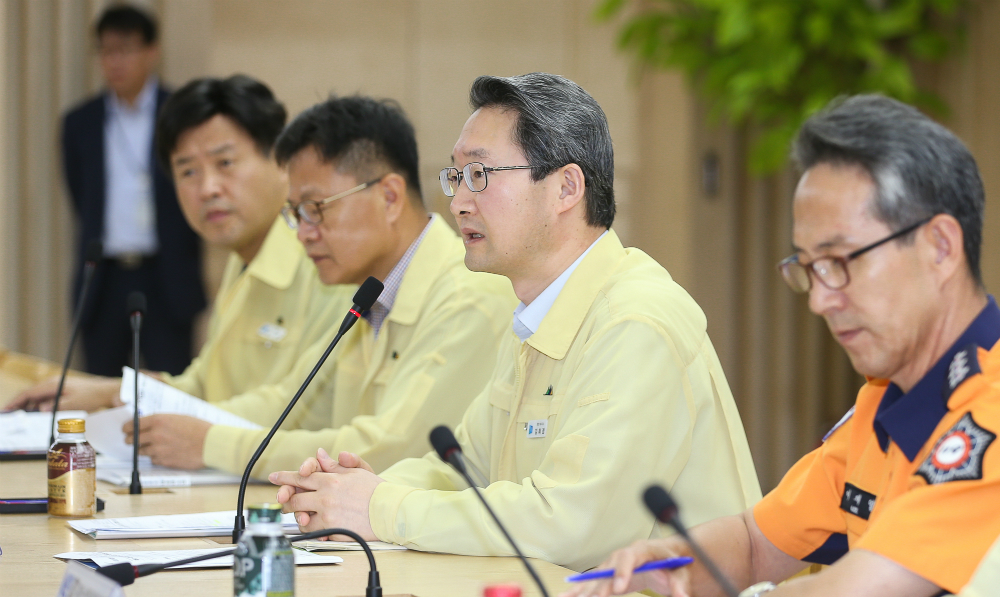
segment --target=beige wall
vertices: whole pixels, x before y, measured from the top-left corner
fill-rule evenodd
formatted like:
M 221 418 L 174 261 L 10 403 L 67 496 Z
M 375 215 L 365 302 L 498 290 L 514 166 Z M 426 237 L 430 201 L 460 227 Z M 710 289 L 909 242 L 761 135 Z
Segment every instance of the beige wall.
M 638 155 L 638 88 L 628 82 L 628 60 L 614 50 L 613 27 L 593 24 L 589 0 L 483 2 L 391 0 L 381 2 L 305 0 L 282 1 L 280 10 L 272 2 L 163 0 L 166 51 L 165 74 L 175 83 L 195 74 L 222 76 L 242 71 L 268 83 L 293 115 L 331 94 L 359 93 L 398 100 L 414 122 L 422 157 L 421 180 L 429 207 L 446 213 L 448 205 L 436 181 L 437 172 L 445 163 L 468 113 L 467 92 L 472 79 L 483 73 L 506 75 L 535 71 L 555 72 L 572 78 L 591 92 L 606 110 L 616 145 L 617 185 L 623 213 L 617 227 L 626 238 L 630 232 L 628 206 Z
M 478 74 L 510 75 L 535 71 L 557 72 L 574 80 L 593 94 L 607 112 L 616 150 L 616 188 L 620 210 L 615 229 L 628 242 L 635 242 L 631 224 L 632 197 L 639 157 L 639 87 L 629 80 L 629 60 L 614 49 L 614 26 L 595 24 L 591 17 L 592 0 L 473 2 L 457 0 L 391 0 L 376 2 L 361 0 L 293 0 L 280 3 L 239 0 L 160 0 L 164 32 L 164 77 L 175 85 L 193 76 L 245 73 L 267 82 L 293 115 L 331 94 L 359 93 L 397 99 L 415 124 L 422 159 L 420 179 L 429 208 L 447 214 L 448 204 L 437 182 L 437 172 L 444 166 L 468 113 L 468 86 Z M 684 95 L 679 81 L 673 81 L 673 94 Z M 216 270 L 221 257 L 216 255 L 209 267 Z M 679 170 L 684 156 L 669 165 Z

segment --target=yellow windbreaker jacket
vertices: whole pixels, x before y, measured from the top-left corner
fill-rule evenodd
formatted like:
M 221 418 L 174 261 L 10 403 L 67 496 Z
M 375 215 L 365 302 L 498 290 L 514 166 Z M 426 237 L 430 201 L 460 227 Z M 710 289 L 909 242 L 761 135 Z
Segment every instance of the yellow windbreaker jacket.
M 741 421 L 717 356 L 706 332 L 706 317 L 690 296 L 655 261 L 637 249 L 624 249 L 613 230 L 597 242 L 570 277 L 536 332 L 522 344 L 509 328 L 500 348 L 493 377 L 466 412 L 455 434 L 475 474 L 489 481 L 483 492 L 526 554 L 580 571 L 595 566 L 612 551 L 633 541 L 664 534 L 641 504 L 641 493 L 652 482 L 670 487 L 689 525 L 742 512 L 762 497 Z M 386 471 L 370 502 L 371 527 L 379 539 L 422 550 L 473 555 L 513 555 L 508 543 L 460 477 L 431 453 L 423 458 L 402 461 Z M 544 434 L 537 431 L 540 420 L 546 427 Z
M 356 286 L 325 286 L 319 279 L 314 265 L 305 253 L 295 234 L 279 216 L 273 224 L 257 255 L 246 267 L 235 253 L 230 254 L 209 322 L 207 341 L 198 355 L 180 376 L 162 375 L 165 382 L 181 390 L 212 403 L 220 403 L 242 394 L 269 394 L 268 387 L 283 383 L 299 385 L 296 366 L 303 353 L 335 332 L 351 303 Z M 247 411 L 245 417 L 259 424 L 270 426 L 274 421 Z M 272 398 L 288 401 L 283 394 Z
M 499 342 L 509 325 L 516 300 L 508 280 L 500 276 L 470 272 L 464 265 L 464 244 L 440 217 L 435 218 L 407 268 L 394 302 L 377 338 L 368 322 L 362 319 L 347 333 L 311 385 L 324 389 L 301 401 L 272 441 L 253 473 L 260 478 L 275 470 L 295 470 L 321 446 L 334 456 L 344 450 L 357 453 L 379 471 L 404 458 L 423 454 L 428 448 L 428 432 L 438 424 L 455 424 L 490 377 Z M 252 431 L 213 425 L 205 441 L 204 458 L 208 466 L 240 473 L 267 431 Z M 219 406 L 244 417 L 252 413 L 273 422 L 296 390 L 292 388 L 279 402 L 244 394 Z M 296 377 L 300 384 L 327 346 L 316 346 L 302 362 Z M 338 316 L 337 327 L 346 310 Z

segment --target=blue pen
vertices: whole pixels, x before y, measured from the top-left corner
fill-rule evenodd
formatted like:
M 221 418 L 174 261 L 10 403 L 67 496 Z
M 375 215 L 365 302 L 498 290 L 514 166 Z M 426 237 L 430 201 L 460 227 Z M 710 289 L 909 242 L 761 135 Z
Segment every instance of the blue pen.
M 649 562 L 635 569 L 632 573 L 641 573 L 658 569 L 676 569 L 690 564 L 694 561 L 692 557 L 685 556 L 653 561 Z M 580 582 L 604 578 L 610 578 L 614 576 L 614 569 L 604 569 L 592 571 L 570 576 L 566 578 L 566 582 Z

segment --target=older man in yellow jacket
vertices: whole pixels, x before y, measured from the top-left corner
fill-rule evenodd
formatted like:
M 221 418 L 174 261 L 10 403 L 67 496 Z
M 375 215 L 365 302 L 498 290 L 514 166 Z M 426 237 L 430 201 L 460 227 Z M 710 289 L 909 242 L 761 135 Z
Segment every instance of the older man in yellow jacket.
M 662 532 L 640 506 L 639 495 L 653 481 L 672 486 L 692 522 L 740 512 L 761 498 L 743 427 L 698 306 L 661 266 L 637 249 L 625 249 L 610 227 L 614 214 L 612 145 L 603 111 L 583 89 L 562 77 L 537 73 L 513 78 L 479 77 L 471 89 L 472 114 L 452 152 L 453 167 L 441 171 L 441 182 L 462 232 L 469 268 L 508 276 L 521 303 L 497 356 L 492 379 L 467 410 L 455 434 L 472 470 L 483 479 L 483 493 L 520 543 L 524 554 L 576 569 L 591 568 L 615 548 Z M 400 462 L 377 477 L 355 454 L 340 454 L 336 463 L 321 453 L 294 472 L 273 473 L 269 479 L 279 485 L 278 500 L 295 513 L 303 530 L 336 525 L 415 549 L 473 555 L 510 555 L 513 551 L 459 476 L 433 454 Z

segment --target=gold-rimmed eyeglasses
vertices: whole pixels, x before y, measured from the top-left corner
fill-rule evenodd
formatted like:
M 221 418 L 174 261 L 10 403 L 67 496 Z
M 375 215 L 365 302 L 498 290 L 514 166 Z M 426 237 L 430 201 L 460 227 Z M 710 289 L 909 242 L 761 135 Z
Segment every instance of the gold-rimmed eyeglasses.
M 289 202 L 282 208 L 281 213 L 287 224 L 292 230 L 297 229 L 302 221 L 314 225 L 321 223 L 323 218 L 322 211 L 325 206 L 332 202 L 363 190 L 381 181 L 385 176 L 382 176 L 349 189 L 319 201 L 305 200 L 293 207 Z
M 850 281 L 850 277 L 847 266 L 849 262 L 870 251 L 882 245 L 909 233 L 929 222 L 933 215 L 901 229 L 875 242 L 854 251 L 843 257 L 822 257 L 808 263 L 801 263 L 797 254 L 789 257 L 781 261 L 778 266 L 783 278 L 793 291 L 799 293 L 805 293 L 811 290 L 813 276 L 817 279 L 826 287 L 831 290 L 839 290 L 847 286 Z

